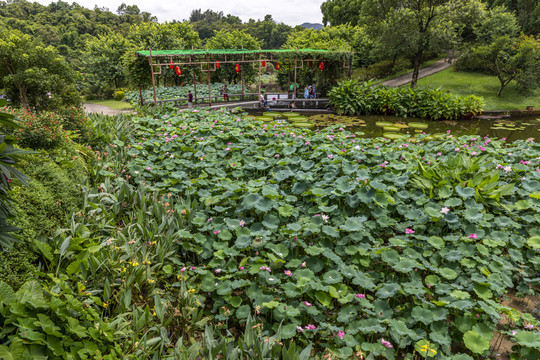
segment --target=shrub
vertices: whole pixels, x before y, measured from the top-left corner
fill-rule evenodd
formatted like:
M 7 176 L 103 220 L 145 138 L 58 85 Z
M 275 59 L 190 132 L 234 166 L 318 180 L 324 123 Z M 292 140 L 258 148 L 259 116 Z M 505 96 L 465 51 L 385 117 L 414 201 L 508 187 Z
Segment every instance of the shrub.
M 483 59 L 477 54 L 473 52 L 467 52 L 458 58 L 454 64 L 454 66 L 457 71 L 472 72 L 479 72 L 491 75 L 496 75 L 491 65 Z
M 15 113 L 22 120 L 21 124 L 22 128 L 18 130 L 15 134 L 21 147 L 30 148 L 35 150 L 42 149 L 52 149 L 58 147 L 61 143 L 66 141 L 67 135 L 62 127 L 62 119 L 58 114 L 50 112 L 38 113 L 24 110 L 20 110 Z
M 123 91 L 116 91 L 114 96 L 114 100 L 120 101 L 123 100 L 125 96 L 125 92 Z
M 354 79 L 341 81 L 329 94 L 330 102 L 339 114 L 351 115 L 372 114 L 393 114 L 403 117 L 411 117 L 428 118 L 433 120 L 466 118 L 478 113 L 484 105 L 483 99 L 475 96 L 459 96 L 440 89 L 385 88 L 381 86 L 374 86 L 369 82 L 362 82 Z
M 79 136 L 74 137 L 77 142 L 82 143 L 88 143 L 90 139 L 91 133 L 91 128 L 90 123 L 83 109 L 74 107 L 69 108 L 65 108 L 58 111 L 58 114 L 61 116 L 63 129 L 70 131 Z

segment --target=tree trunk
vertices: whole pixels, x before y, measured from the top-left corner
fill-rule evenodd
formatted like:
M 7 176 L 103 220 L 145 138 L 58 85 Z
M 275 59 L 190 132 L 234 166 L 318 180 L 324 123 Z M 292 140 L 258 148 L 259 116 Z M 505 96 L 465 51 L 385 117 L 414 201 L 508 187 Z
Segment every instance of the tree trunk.
M 423 53 L 423 49 L 421 49 L 415 54 L 414 61 L 414 67 L 411 84 L 410 86 L 411 88 L 415 88 L 417 84 L 419 72 L 419 68 L 421 63 Z
M 27 99 L 27 94 L 26 87 L 23 85 L 19 85 L 19 89 L 21 105 L 22 105 L 24 109 L 29 110 L 29 107 Z
M 144 104 L 144 102 L 142 92 L 142 87 L 143 86 L 139 85 L 139 89 L 140 101 L 141 106 L 145 105 Z

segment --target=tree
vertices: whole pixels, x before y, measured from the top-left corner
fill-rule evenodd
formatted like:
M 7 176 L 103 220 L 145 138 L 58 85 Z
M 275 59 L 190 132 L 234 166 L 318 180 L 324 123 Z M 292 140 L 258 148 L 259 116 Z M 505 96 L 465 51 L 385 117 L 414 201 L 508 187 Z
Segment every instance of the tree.
M 10 29 L 1 29 L 0 34 L 0 87 L 5 89 L 15 103 L 19 103 L 25 108 L 34 107 L 39 109 L 64 105 L 78 104 L 80 100 L 75 87 L 76 74 L 62 56 L 51 46 L 46 47 L 30 36 L 23 34 L 19 31 Z
M 323 22 L 324 26 L 331 25 L 331 26 L 348 24 L 354 26 L 360 24 L 362 4 L 363 4 L 364 0 L 327 0 L 321 4 L 321 11 L 323 15 Z
M 412 56 L 414 68 L 410 87 L 414 88 L 417 83 L 419 70 L 425 51 L 429 49 L 436 31 L 440 35 L 445 33 L 451 35 L 449 30 L 435 26 L 444 23 L 442 20 L 445 8 L 452 0 L 367 0 L 363 3 L 362 12 L 364 16 L 363 21 L 374 30 L 372 33 L 377 33 L 381 34 L 380 27 L 386 28 L 385 35 L 395 38 L 394 45 L 400 44 L 401 51 L 408 55 Z M 439 40 L 443 37 L 439 35 Z
M 106 36 L 99 36 L 88 41 L 83 57 L 84 61 L 84 70 L 88 75 L 86 79 L 90 86 L 90 90 L 94 93 L 102 94 L 107 89 L 113 87 L 117 88 L 125 83 L 125 79 L 123 65 L 121 59 L 124 54 L 134 46 L 121 35 L 117 34 L 111 34 Z
M 508 36 L 503 36 L 496 39 L 492 44 L 478 47 L 473 51 L 491 65 L 500 82 L 500 87 L 496 96 L 500 96 L 507 85 L 513 80 L 517 82 L 519 87 L 524 90 L 531 90 L 540 86 L 540 42 L 529 36 L 523 35 L 517 38 L 512 38 Z
M 260 48 L 261 42 L 253 37 L 244 30 L 237 30 L 231 31 L 225 30 L 215 31 L 214 37 L 208 39 L 206 44 L 209 49 L 248 49 L 255 50 Z M 240 79 L 239 75 L 234 69 L 234 64 L 222 64 L 220 68 L 214 75 L 215 79 L 213 80 L 225 79 L 230 83 L 237 83 Z M 245 64 L 239 64 L 243 70 L 244 78 L 246 82 L 252 81 L 256 73 L 253 67 Z

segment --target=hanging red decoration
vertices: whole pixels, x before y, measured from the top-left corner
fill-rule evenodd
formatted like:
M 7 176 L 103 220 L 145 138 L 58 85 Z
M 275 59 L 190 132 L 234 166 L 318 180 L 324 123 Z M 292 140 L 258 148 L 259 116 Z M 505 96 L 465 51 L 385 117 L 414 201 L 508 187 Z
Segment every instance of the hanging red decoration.
M 169 65 L 171 70 L 175 69 L 174 68 L 174 65 L 172 60 L 171 58 L 170 64 L 171 65 Z
M 219 69 L 220 69 L 220 65 L 221 67 L 220 62 L 221 61 L 216 61 L 216 68 Z
M 181 70 L 179 66 L 176 66 L 175 69 L 176 74 L 179 76 L 181 75 Z
M 266 66 L 266 62 L 264 59 L 262 62 L 262 67 L 265 68 Z
M 235 64 L 235 70 L 237 73 L 240 72 L 240 65 L 239 64 Z
M 324 62 L 321 62 L 319 66 L 320 70 L 322 71 L 324 68 Z
M 313 64 L 313 63 L 310 59 L 309 63 L 309 67 L 312 68 Z
M 278 61 L 275 65 L 275 68 L 276 70 L 280 70 L 281 65 L 280 64 Z

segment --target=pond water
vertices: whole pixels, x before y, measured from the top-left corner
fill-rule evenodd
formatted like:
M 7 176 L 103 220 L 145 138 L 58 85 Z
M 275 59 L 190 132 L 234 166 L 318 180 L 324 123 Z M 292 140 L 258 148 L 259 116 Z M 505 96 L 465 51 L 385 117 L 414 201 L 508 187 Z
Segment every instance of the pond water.
M 540 139 L 540 120 L 539 116 L 514 118 L 498 120 L 487 120 L 483 119 L 451 121 L 434 121 L 412 118 L 402 118 L 394 116 L 388 116 L 370 115 L 354 117 L 342 116 L 331 114 L 299 113 L 292 117 L 287 113 L 252 113 L 264 120 L 268 116 L 273 116 L 275 120 L 288 118 L 290 122 L 305 128 L 314 123 L 313 129 L 319 126 L 323 127 L 339 123 L 345 124 L 349 130 L 364 132 L 364 137 L 377 137 L 384 136 L 390 138 L 397 138 L 401 135 L 412 135 L 424 132 L 429 135 L 443 134 L 450 130 L 455 136 L 470 135 L 487 136 L 491 138 L 505 138 L 509 141 L 524 140 L 529 138 Z

